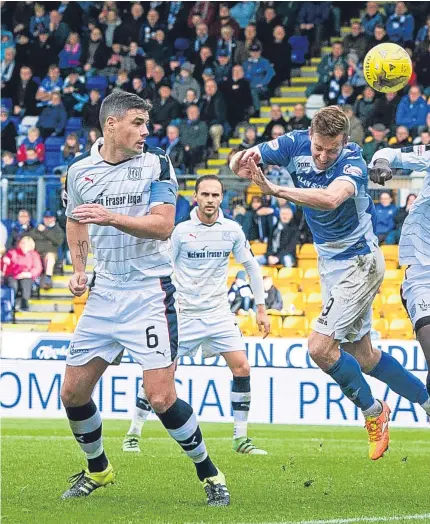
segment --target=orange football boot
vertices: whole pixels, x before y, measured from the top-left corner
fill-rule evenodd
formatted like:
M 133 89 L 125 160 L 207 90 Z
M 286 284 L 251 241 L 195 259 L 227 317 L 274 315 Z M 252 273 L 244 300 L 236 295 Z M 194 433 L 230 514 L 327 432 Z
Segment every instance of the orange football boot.
M 369 437 L 368 441 L 369 443 L 369 458 L 372 460 L 377 460 L 382 457 L 389 447 L 389 423 L 391 410 L 390 409 L 386 402 L 381 400 L 382 410 L 381 414 L 376 417 L 366 417 L 365 427 L 366 427 Z

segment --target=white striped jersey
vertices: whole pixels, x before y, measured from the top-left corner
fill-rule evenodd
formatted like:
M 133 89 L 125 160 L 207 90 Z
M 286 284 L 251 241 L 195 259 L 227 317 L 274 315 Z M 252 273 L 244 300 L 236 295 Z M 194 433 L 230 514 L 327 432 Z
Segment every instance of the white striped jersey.
M 226 218 L 220 209 L 218 219 L 212 225 L 202 224 L 197 215 L 197 207 L 191 213 L 190 219 L 178 224 L 174 229 L 171 239 L 179 306 L 180 315 L 201 318 L 221 314 L 231 314 L 227 296 L 227 283 L 229 259 L 230 253 L 234 254 L 236 261 L 242 264 L 252 259 L 253 255 L 240 225 L 232 219 Z
M 422 187 L 405 220 L 402 229 L 399 245 L 399 260 L 401 265 L 407 265 L 420 264 L 424 266 L 430 266 L 430 146 L 418 145 L 395 150 L 387 148 L 382 149 L 375 153 L 372 159 L 370 166 L 372 167 L 377 159 L 386 159 L 392 168 L 398 168 L 411 169 L 417 171 L 426 172 Z
M 78 157 L 69 165 L 66 183 L 67 216 L 73 218 L 73 211 L 76 206 L 85 203 L 98 203 L 115 213 L 136 217 L 147 215 L 154 206 L 165 203 L 176 205 L 177 182 L 173 166 L 163 150 L 156 148 L 145 148 L 141 154 L 116 164 L 107 163 L 100 154 L 99 150 L 104 141 L 100 137 L 89 151 Z M 91 224 L 89 228 L 89 236 L 94 258 L 94 269 L 98 280 L 105 280 L 118 283 L 140 281 L 147 278 L 159 278 L 171 275 L 173 267 L 169 250 L 169 242 L 151 239 L 137 238 L 110 226 L 102 226 Z

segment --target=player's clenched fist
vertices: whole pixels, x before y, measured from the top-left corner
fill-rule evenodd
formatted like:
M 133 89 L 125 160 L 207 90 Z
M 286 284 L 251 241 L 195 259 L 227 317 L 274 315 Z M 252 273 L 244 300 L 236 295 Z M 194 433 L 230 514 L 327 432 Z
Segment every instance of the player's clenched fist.
M 386 181 L 392 179 L 393 174 L 390 166 L 388 161 L 384 159 L 377 159 L 375 162 L 373 167 L 369 168 L 369 176 L 372 181 L 380 185 L 384 186 Z
M 88 278 L 85 272 L 75 272 L 71 278 L 69 282 L 69 289 L 73 295 L 79 297 L 83 295 L 87 290 L 87 286 Z

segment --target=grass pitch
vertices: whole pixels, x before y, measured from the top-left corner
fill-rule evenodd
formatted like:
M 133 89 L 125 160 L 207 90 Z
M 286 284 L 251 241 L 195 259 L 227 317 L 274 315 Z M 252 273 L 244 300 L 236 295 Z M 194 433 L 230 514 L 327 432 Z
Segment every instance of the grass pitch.
M 430 433 L 426 430 L 392 430 L 391 451 L 381 460 L 373 463 L 367 457 L 367 435 L 363 428 L 250 425 L 250 433 L 256 443 L 269 452 L 269 456 L 239 456 L 230 450 L 232 426 L 228 424 L 201 424 L 212 459 L 226 475 L 232 498 L 231 506 L 227 508 L 209 508 L 205 506 L 205 495 L 188 458 L 157 422 L 147 423 L 144 428 L 141 454 L 126 454 L 121 451 L 122 438 L 129 425 L 124 421 L 104 421 L 105 448 L 117 474 L 115 485 L 96 491 L 91 497 L 70 501 L 61 501 L 60 496 L 68 486 L 67 477 L 83 469 L 85 458 L 71 435 L 66 421 L 2 419 L 2 517 L 5 524 L 58 524 L 217 523 L 329 522 L 335 524 L 363 522 L 400 523 L 421 522 L 430 523 L 429 487 L 430 473 Z

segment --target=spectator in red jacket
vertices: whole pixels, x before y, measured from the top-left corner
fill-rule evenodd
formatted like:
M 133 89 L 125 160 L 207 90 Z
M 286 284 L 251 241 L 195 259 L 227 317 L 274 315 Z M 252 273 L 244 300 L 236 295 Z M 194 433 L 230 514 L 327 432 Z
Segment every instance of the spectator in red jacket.
M 17 162 L 25 162 L 27 159 L 27 150 L 32 149 L 36 152 L 39 162 L 43 163 L 45 158 L 45 146 L 43 140 L 40 136 L 39 128 L 35 127 L 31 127 L 28 131 L 27 136 L 22 143 L 18 149 L 17 154 Z
M 13 289 L 17 293 L 19 289 L 22 293 L 21 306 L 21 310 L 28 311 L 29 309 L 28 301 L 31 296 L 31 291 L 34 280 L 40 276 L 42 272 L 42 262 L 40 256 L 35 249 L 35 244 L 33 239 L 25 235 L 18 243 L 18 247 L 10 250 L 4 255 L 2 262 L 2 270 L 7 286 Z

